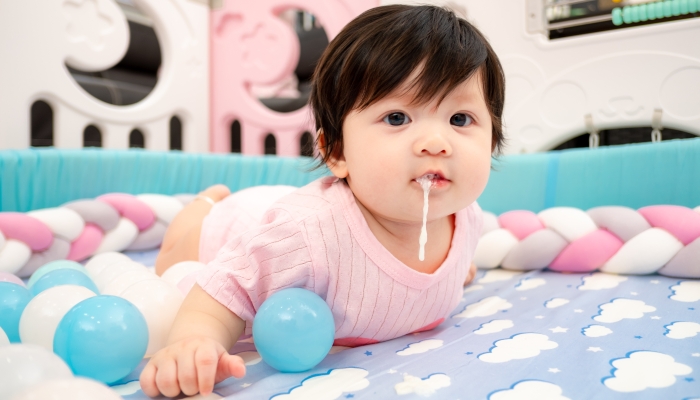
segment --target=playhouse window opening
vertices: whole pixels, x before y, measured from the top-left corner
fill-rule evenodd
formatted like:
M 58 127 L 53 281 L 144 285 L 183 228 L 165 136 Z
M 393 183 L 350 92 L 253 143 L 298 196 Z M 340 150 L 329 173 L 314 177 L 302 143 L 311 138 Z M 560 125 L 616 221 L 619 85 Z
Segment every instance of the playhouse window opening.
M 313 157 L 314 153 L 313 142 L 314 142 L 313 137 L 310 132 L 306 131 L 300 136 L 300 155 L 307 157 Z
M 268 133 L 264 141 L 264 154 L 269 155 L 276 155 L 277 153 L 276 144 L 276 140 L 275 136 L 271 133 Z
M 100 130 L 94 125 L 89 125 L 84 129 L 83 136 L 83 147 L 102 147 L 102 136 Z
M 106 103 L 120 106 L 138 103 L 150 94 L 158 80 L 157 76 L 162 60 L 159 41 L 150 18 L 129 2 L 121 1 L 118 4 L 126 16 L 129 30 L 129 42 L 127 50 L 123 58 L 113 67 L 103 71 L 89 72 L 76 69 L 66 65 L 70 74 L 80 87 L 93 97 Z
M 599 132 L 600 141 L 598 146 L 610 146 L 637 143 L 651 142 L 651 137 L 652 127 L 638 127 L 636 128 L 624 128 L 604 130 Z M 585 148 L 589 147 L 589 133 L 584 133 L 556 146 L 551 150 L 561 150 L 575 148 Z M 683 139 L 696 138 L 697 136 L 683 131 L 665 128 L 661 132 L 662 140 Z
M 231 153 L 241 153 L 242 151 L 241 123 L 237 120 L 235 120 L 231 123 L 230 130 L 230 141 Z
M 52 146 L 54 145 L 53 112 L 51 106 L 43 100 L 37 100 L 32 105 L 30 111 L 30 123 L 31 141 L 30 145 L 33 147 L 41 147 Z
M 295 9 L 288 9 L 279 14 L 279 17 L 293 29 L 299 39 L 299 59 L 296 67 L 291 75 L 272 85 L 255 85 L 251 88 L 253 96 L 258 98 L 261 103 L 269 109 L 273 111 L 285 113 L 296 111 L 307 105 L 311 88 L 310 80 L 317 63 L 329 42 L 326 32 L 314 15 L 306 11 Z
M 139 129 L 135 129 L 133 130 L 132 130 L 129 136 L 129 147 L 132 148 L 145 148 L 145 140 L 144 135 Z
M 170 150 L 182 150 L 182 125 L 181 121 L 179 117 L 175 115 L 170 120 L 170 134 L 169 136 Z

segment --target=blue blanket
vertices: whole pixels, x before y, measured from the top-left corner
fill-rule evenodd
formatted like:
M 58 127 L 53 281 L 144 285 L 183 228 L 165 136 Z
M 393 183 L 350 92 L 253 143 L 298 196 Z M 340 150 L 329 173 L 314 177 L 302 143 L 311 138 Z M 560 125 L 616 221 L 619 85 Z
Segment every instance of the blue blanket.
M 297 399 L 375 399 L 432 397 L 438 399 L 636 399 L 700 399 L 700 281 L 675 279 L 656 275 L 640 276 L 621 276 L 601 273 L 573 274 L 539 271 L 524 273 L 496 269 L 479 272 L 474 283 L 465 288 L 463 300 L 446 321 L 434 330 L 403 337 L 387 342 L 350 349 L 335 347 L 322 363 L 307 373 L 281 374 L 262 362 L 251 340 L 240 341 L 231 351 L 247 360 L 248 375 L 242 379 L 229 379 L 217 385 L 211 398 L 292 400 Z M 148 399 L 139 389 L 137 379 L 143 364 L 114 389 L 126 399 Z M 153 256 L 147 253 L 131 255 L 136 259 Z

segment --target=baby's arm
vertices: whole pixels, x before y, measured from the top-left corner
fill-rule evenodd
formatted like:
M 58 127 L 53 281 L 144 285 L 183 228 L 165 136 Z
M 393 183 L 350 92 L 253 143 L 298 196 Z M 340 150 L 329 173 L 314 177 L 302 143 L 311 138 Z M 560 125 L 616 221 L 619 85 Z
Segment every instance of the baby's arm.
M 180 392 L 190 396 L 199 393 L 206 396 L 213 391 L 214 384 L 231 376 L 241 379 L 245 374 L 245 365 L 240 357 L 228 354 L 228 350 L 233 346 L 245 329 L 245 322 L 235 314 L 208 294 L 200 286 L 195 285 L 184 300 L 173 324 L 168 340 L 168 345 L 153 355 L 141 374 L 140 383 L 144 393 L 152 397 L 162 394 L 169 397 L 177 396 Z

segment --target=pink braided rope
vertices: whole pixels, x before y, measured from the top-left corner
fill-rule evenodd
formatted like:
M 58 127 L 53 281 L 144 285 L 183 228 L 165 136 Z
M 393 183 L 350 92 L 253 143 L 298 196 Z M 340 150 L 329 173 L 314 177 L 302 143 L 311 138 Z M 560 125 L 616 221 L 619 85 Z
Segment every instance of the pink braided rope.
M 558 207 L 545 210 L 538 214 L 522 210 L 509 211 L 497 217 L 487 211 L 481 239 L 473 261 L 481 268 L 500 267 L 517 270 L 549 269 L 564 272 L 588 272 L 598 270 L 614 273 L 637 274 L 659 273 L 663 275 L 686 278 L 700 278 L 700 206 L 694 210 L 682 206 L 660 205 L 634 209 L 615 206 L 599 207 L 584 211 L 576 208 Z M 136 196 L 114 192 L 91 200 L 69 203 L 59 208 L 42 210 L 29 213 L 0 213 L 0 271 L 13 273 L 22 277 L 28 276 L 45 263 L 59 259 L 82 260 L 100 252 L 155 248 L 159 247 L 170 220 L 187 201 L 174 197 L 159 195 Z
M 51 261 L 63 259 L 81 261 L 97 253 L 107 251 L 142 250 L 159 247 L 171 218 L 187 203 L 188 195 L 175 197 L 160 195 L 148 195 L 136 196 L 120 193 L 112 193 L 101 196 L 94 200 L 85 200 L 69 203 L 57 208 L 39 210 L 25 214 L 12 212 L 0 213 L 0 272 L 9 272 L 21 277 L 28 277 L 40 266 Z
M 593 208 L 585 212 L 579 209 L 564 207 L 551 208 L 537 214 L 521 210 L 507 212 L 497 217 L 490 213 L 485 213 L 485 224 L 475 256 L 475 264 L 481 268 L 494 268 L 500 266 L 507 269 L 522 270 L 548 269 L 563 272 L 588 272 L 598 270 L 612 273 L 639 274 L 658 273 L 663 275 L 686 278 L 700 278 L 700 207 L 693 210 L 686 207 L 671 205 L 654 205 L 635 210 L 626 207 L 610 206 Z

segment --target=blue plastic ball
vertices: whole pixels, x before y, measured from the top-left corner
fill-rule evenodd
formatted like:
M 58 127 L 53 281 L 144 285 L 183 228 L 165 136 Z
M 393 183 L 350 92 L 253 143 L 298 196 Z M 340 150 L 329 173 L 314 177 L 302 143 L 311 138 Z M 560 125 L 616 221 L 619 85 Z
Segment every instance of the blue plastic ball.
M 88 275 L 87 270 L 80 264 L 74 261 L 66 260 L 58 260 L 47 263 L 35 271 L 27 282 L 27 287 L 31 288 L 36 282 L 38 280 L 46 274 L 52 271 L 59 269 L 71 269 L 84 273 L 82 274 Z
M 139 310 L 130 302 L 122 298 L 114 296 L 96 296 L 84 300 L 76 305 L 63 317 L 56 330 L 53 346 L 54 352 L 66 362 L 75 375 L 87 377 L 108 384 L 114 383 L 126 376 L 136 368 L 144 356 L 148 345 L 148 327 L 145 319 Z
M 76 285 L 85 287 L 97 294 L 99 294 L 99 290 L 93 281 L 84 273 L 73 269 L 62 268 L 51 271 L 42 276 L 29 288 L 32 296 L 36 296 L 43 291 L 52 287 L 62 285 Z
M 269 297 L 258 310 L 253 323 L 253 335 L 256 347 L 263 360 L 272 367 L 282 372 L 301 372 L 311 369 L 323 360 L 331 348 L 334 340 L 335 326 L 332 312 L 324 300 L 314 293 L 307 290 L 295 288 L 281 290 Z
M 31 299 L 31 293 L 24 287 L 15 283 L 5 282 L 0 282 L 0 327 L 6 334 L 11 343 L 20 343 L 19 328 L 19 322 L 24 309 Z

